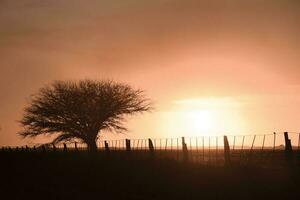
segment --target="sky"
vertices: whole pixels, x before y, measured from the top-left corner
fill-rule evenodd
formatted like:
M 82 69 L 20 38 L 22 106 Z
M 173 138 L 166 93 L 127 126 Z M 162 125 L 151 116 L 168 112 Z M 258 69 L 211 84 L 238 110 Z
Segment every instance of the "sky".
M 226 0 L 222 1 L 212 0 L 154 0 L 150 1 L 132 0 L 26 0 L 20 1 L 0 0 L 0 145 L 19 145 L 37 142 L 43 140 L 23 140 L 16 134 L 21 128 L 17 121 L 22 118 L 23 109 L 30 99 L 30 95 L 35 93 L 40 88 L 54 80 L 105 79 L 113 79 L 145 90 L 147 95 L 153 100 L 155 108 L 153 112 L 128 119 L 129 132 L 123 135 L 108 137 L 127 137 L 134 138 L 194 136 L 205 134 L 250 134 L 271 133 L 275 131 L 300 131 L 300 61 L 298 57 L 300 50 L 300 2 L 296 0 Z

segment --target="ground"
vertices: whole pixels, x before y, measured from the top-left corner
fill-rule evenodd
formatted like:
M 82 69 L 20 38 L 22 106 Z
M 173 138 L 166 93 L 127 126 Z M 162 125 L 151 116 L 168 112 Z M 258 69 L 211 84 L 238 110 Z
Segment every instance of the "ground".
M 112 152 L 108 154 L 102 153 L 90 154 L 86 152 L 51 153 L 1 152 L 1 196 L 6 196 L 10 199 L 134 199 L 239 199 L 300 199 L 300 169 L 298 165 L 274 166 L 236 165 L 224 167 L 180 162 L 168 159 L 162 159 L 149 154 L 141 156 L 129 155 L 125 153 L 117 154 Z

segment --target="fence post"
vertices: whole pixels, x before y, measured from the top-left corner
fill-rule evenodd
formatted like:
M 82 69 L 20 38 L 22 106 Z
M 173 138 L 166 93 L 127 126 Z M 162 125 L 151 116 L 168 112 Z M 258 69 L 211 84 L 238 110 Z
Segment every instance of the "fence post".
M 182 137 L 182 145 L 183 157 L 183 161 L 186 162 L 189 160 L 188 155 L 189 157 L 188 153 L 187 144 L 185 143 L 185 139 L 186 138 Z
M 300 153 L 299 155 L 300 151 L 300 133 L 298 133 L 298 140 L 297 153 L 298 163 L 300 159 L 299 157 Z
M 276 132 L 274 132 L 273 135 L 274 135 L 273 142 L 273 154 L 274 154 L 276 146 Z
M 298 135 L 298 147 L 297 149 L 299 152 L 300 148 L 300 133 L 298 133 L 299 137 Z
M 154 153 L 154 146 L 152 141 L 149 137 L 148 141 L 149 145 L 149 149 L 151 153 Z
M 77 142 L 73 143 L 75 144 L 75 151 L 78 151 Z
M 108 152 L 109 152 L 109 145 L 107 141 L 104 141 L 105 147 L 105 151 Z
M 291 141 L 288 136 L 288 132 L 284 132 L 285 144 L 285 157 L 287 162 L 288 160 L 288 162 L 292 160 L 292 148 Z
M 129 151 L 127 152 L 131 151 L 131 143 L 129 139 L 126 139 L 126 151 Z
M 67 152 L 67 147 L 66 143 L 62 144 L 64 145 L 64 152 Z
M 230 153 L 230 148 L 227 136 L 224 136 L 224 151 L 225 165 L 227 165 L 227 166 L 231 164 Z

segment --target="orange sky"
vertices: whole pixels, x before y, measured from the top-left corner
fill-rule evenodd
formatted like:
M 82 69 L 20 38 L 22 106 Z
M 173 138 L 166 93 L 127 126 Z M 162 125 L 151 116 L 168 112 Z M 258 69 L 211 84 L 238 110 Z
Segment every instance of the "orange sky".
M 208 128 L 207 132 L 230 133 L 267 133 L 279 130 L 300 131 L 299 123 L 300 119 L 300 61 L 298 57 L 300 50 L 300 2 L 296 0 L 252 0 L 247 1 L 229 0 L 225 1 L 209 0 L 205 1 L 195 0 L 154 0 L 150 1 L 132 0 L 89 0 L 51 1 L 29 0 L 19 1 L 1 0 L 0 5 L 0 116 L 0 145 L 16 145 L 25 143 L 15 134 L 19 129 L 17 121 L 29 96 L 45 84 L 57 79 L 104 78 L 112 78 L 146 90 L 155 103 L 156 110 L 152 113 L 137 117 L 129 121 L 130 131 L 127 137 L 163 137 L 204 134 L 202 128 Z M 189 118 L 191 109 L 197 111 L 195 119 L 206 119 L 212 114 L 214 119 L 210 127 L 197 127 L 193 130 L 189 130 L 190 124 L 181 123 L 174 127 L 177 121 L 183 121 L 181 114 Z

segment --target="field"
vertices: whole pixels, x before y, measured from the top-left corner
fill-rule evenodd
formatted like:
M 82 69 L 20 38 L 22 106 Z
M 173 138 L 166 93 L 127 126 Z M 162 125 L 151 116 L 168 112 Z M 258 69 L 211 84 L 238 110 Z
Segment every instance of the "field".
M 276 163 L 268 162 L 263 165 L 256 162 L 233 162 L 230 166 L 216 165 L 211 162 L 200 163 L 196 162 L 184 162 L 174 159 L 170 155 L 178 156 L 177 152 L 159 152 L 152 153 L 144 151 L 112 151 L 108 153 L 103 151 L 92 154 L 85 151 L 51 152 L 1 152 L 1 197 L 5 196 L 9 199 L 300 199 L 300 174 L 299 161 L 294 154 L 295 160 L 289 164 L 282 162 Z M 277 154 L 284 155 L 278 151 Z

